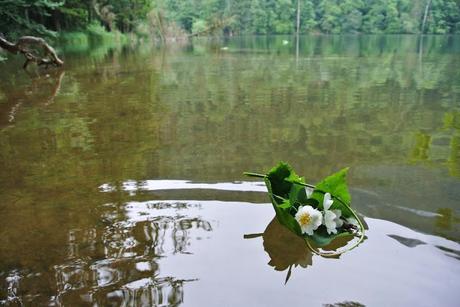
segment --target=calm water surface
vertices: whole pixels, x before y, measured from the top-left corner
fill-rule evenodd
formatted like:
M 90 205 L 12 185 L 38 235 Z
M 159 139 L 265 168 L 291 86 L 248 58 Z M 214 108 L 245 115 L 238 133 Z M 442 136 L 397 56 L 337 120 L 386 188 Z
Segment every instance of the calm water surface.
M 0 66 L 0 305 L 14 306 L 141 306 L 162 305 L 211 306 L 331 306 L 440 306 L 459 306 L 460 270 L 460 36 L 441 37 L 379 36 L 303 37 L 298 47 L 290 37 L 249 37 L 220 41 L 196 41 L 189 45 L 164 49 L 151 47 L 83 46 L 61 50 L 67 63 L 62 71 L 52 70 L 47 74 L 19 70 L 22 60 L 13 58 Z M 283 229 L 276 221 L 262 183 L 242 177 L 242 171 L 265 172 L 280 160 L 288 161 L 312 183 L 343 167 L 350 166 L 349 182 L 354 205 L 370 227 L 364 244 L 337 259 L 326 259 L 311 255 L 303 242 Z

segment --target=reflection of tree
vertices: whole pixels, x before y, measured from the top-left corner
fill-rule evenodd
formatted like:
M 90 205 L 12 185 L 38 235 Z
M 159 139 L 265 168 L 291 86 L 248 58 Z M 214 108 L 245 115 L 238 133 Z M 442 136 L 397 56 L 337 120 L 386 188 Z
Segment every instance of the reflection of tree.
M 187 213 L 194 205 L 167 203 L 152 203 L 135 212 L 138 215 L 123 214 L 125 205 L 102 205 L 101 218 L 109 224 L 86 226 L 85 229 L 69 229 L 67 235 L 66 258 L 52 265 L 53 272 L 41 272 L 37 275 L 11 271 L 7 287 L 10 302 L 21 300 L 26 303 L 34 298 L 34 284 L 48 280 L 44 289 L 39 289 L 40 299 L 46 300 L 43 294 L 49 292 L 46 287 L 50 287 L 57 292 L 48 298 L 64 305 L 97 304 L 103 306 L 110 304 L 150 306 L 154 305 L 179 304 L 183 301 L 183 284 L 196 279 L 180 279 L 161 273 L 159 259 L 177 254 L 188 254 L 193 242 L 192 240 L 213 229 L 211 223 L 198 217 L 181 216 L 180 212 Z M 173 215 L 165 212 L 172 209 Z
M 53 102 L 60 89 L 64 75 L 63 69 L 58 71 L 52 71 L 50 75 L 36 76 L 31 78 L 31 83 L 24 88 L 19 89 L 7 89 L 0 87 L 0 92 L 3 92 L 6 97 L 6 101 L 0 105 L 0 128 L 9 125 L 14 122 L 16 115 L 23 104 L 29 102 L 30 100 L 39 101 L 35 104 L 46 106 Z
M 453 112 L 446 112 L 443 117 L 443 121 L 439 123 L 437 127 L 429 132 L 420 132 L 416 133 L 414 146 L 411 155 L 411 161 L 415 163 L 423 163 L 433 165 L 440 163 L 444 163 L 447 167 L 451 176 L 460 177 L 460 141 L 460 125 L 457 124 L 460 122 L 460 112 L 455 111 Z
M 419 174 L 401 166 L 409 161 L 419 164 L 428 163 L 438 170 L 448 167 L 451 176 L 458 176 L 460 156 L 458 93 L 459 68 L 457 38 L 426 37 L 422 63 L 416 58 L 416 39 L 397 37 L 319 37 L 300 38 L 298 66 L 280 38 L 246 38 L 229 42 L 229 52 L 207 50 L 205 46 L 193 45 L 191 57 L 179 50 L 164 54 L 148 52 L 137 54 L 119 53 L 104 49 L 90 60 L 73 56 L 66 60 L 66 76 L 54 103 L 44 107 L 55 88 L 56 77 L 40 80 L 42 91 L 17 76 L 6 79 L 6 74 L 0 76 L 0 106 L 3 125 L 9 110 L 21 100 L 35 98 L 19 107 L 14 127 L 0 131 L 0 200 L 2 204 L 0 246 L 3 276 L 17 276 L 20 291 L 14 292 L 43 306 L 50 302 L 42 293 L 54 293 L 56 288 L 63 291 L 63 300 L 93 299 L 87 292 L 88 287 L 97 287 L 100 272 L 100 282 L 109 284 L 93 297 L 103 301 L 110 295 L 128 296 L 121 287 L 135 278 L 157 280 L 159 255 L 190 252 L 191 233 L 210 229 L 198 216 L 159 215 L 127 225 L 122 204 L 115 210 L 98 208 L 103 203 L 124 203 L 129 197 L 126 192 L 99 193 L 98 187 L 105 182 L 119 188 L 127 179 L 166 178 L 218 181 L 236 181 L 244 170 L 266 170 L 281 159 L 288 160 L 312 182 L 343 166 L 378 166 L 352 175 L 352 185 L 386 189 L 372 195 L 396 198 L 399 205 L 433 212 L 433 207 L 451 199 L 426 197 L 434 191 L 444 191 L 446 181 L 433 182 L 432 176 L 442 177 L 430 169 Z M 458 238 L 455 212 L 439 212 L 445 219 L 434 226 L 434 219 L 416 215 L 408 221 L 402 219 L 412 214 L 385 205 L 386 199 L 382 206 L 369 208 L 370 213 L 431 233 L 438 231 L 449 237 Z M 401 182 L 410 182 L 404 193 L 389 189 L 392 184 L 400 190 Z M 150 271 L 138 271 L 137 262 L 149 263 Z M 49 267 L 61 275 L 57 287 Z M 455 194 L 457 182 L 449 181 L 449 191 Z M 157 198 L 156 194 L 146 192 L 141 195 L 145 199 Z M 429 185 L 412 181 L 414 177 L 425 178 Z M 286 268 L 286 263 L 273 261 L 275 267 Z M 2 284 L 0 292 L 4 298 L 8 287 Z M 266 241 L 266 248 L 276 250 L 276 245 Z M 426 202 L 410 198 L 411 194 L 423 197 Z M 79 290 L 65 291 L 66 283 Z M 302 264 L 302 258 L 293 257 L 294 263 Z
M 449 238 L 452 240 L 458 240 L 458 236 L 457 238 L 456 235 L 460 229 L 460 218 L 455 212 L 452 208 L 441 208 L 437 210 L 438 214 L 435 221 L 436 231 L 439 234 Z
M 101 295 L 101 293 L 97 293 L 93 301 L 99 305 L 103 306 L 108 304 L 112 304 L 120 306 L 177 306 L 184 302 L 184 284 L 192 280 L 183 280 L 167 277 L 165 278 L 160 278 L 156 279 L 142 287 L 137 289 L 125 288 L 108 293 L 105 295 Z
M 312 51 L 304 44 L 303 56 L 315 57 L 314 61 L 302 60 L 297 69 L 294 62 L 276 55 L 266 54 L 241 57 L 236 54 L 214 54 L 196 58 L 186 66 L 174 64 L 175 58 L 170 55 L 167 76 L 175 72 L 174 95 L 166 84 L 157 98 L 167 106 L 174 121 L 163 121 L 162 131 L 174 131 L 175 142 L 160 151 L 162 162 L 162 173 L 170 175 L 181 171 L 173 165 L 191 165 L 194 157 L 174 152 L 199 152 L 207 158 L 200 163 L 207 172 L 196 177 L 226 178 L 235 176 L 247 167 L 264 169 L 290 153 L 289 160 L 301 165 L 311 165 L 305 172 L 316 179 L 327 173 L 319 165 L 327 165 L 332 168 L 348 165 L 385 161 L 406 163 L 407 156 L 412 149 L 413 135 L 422 128 L 425 132 L 435 128 L 440 117 L 453 108 L 455 81 L 447 75 L 454 73 L 456 58 L 447 52 L 438 49 L 429 41 L 426 52 L 423 72 L 418 69 L 418 62 L 410 60 L 416 51 L 417 40 L 412 38 L 403 40 L 399 37 L 340 38 L 307 38 L 303 40 L 313 45 Z M 229 50 L 250 44 L 254 49 L 265 47 L 254 38 L 233 43 Z M 274 53 L 278 52 L 278 47 L 268 44 Z M 436 107 L 428 105 L 433 101 L 440 102 Z M 204 140 L 213 139 L 212 145 Z

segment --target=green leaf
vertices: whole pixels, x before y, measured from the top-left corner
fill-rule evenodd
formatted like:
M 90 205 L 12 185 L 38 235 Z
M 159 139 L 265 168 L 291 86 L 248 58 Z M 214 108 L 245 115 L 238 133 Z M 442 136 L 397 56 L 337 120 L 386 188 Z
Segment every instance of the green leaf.
M 353 235 L 346 231 L 340 232 L 336 234 L 328 234 L 326 228 L 327 227 L 321 226 L 316 230 L 315 230 L 312 236 L 305 236 L 306 239 L 310 240 L 316 245 L 319 247 L 323 247 L 328 245 L 333 241 L 338 238 L 342 237 L 353 236 Z
M 304 204 L 307 200 L 305 189 L 303 186 L 296 184 L 292 184 L 291 189 L 289 193 L 289 199 L 291 203 L 293 206 L 297 205 L 296 207 L 300 204 Z
M 351 201 L 351 197 L 348 191 L 348 188 L 346 182 L 346 176 L 349 168 L 344 168 L 338 172 L 329 176 L 317 184 L 315 191 L 313 194 L 312 198 L 316 199 L 319 203 L 319 207 L 322 211 L 323 205 L 324 193 L 318 192 L 317 190 L 330 193 L 333 197 L 334 202 L 331 209 L 338 209 L 342 211 L 342 216 L 347 217 L 353 216 L 352 212 L 348 207 Z M 337 201 L 338 197 L 341 201 Z
M 303 178 L 299 177 L 293 170 L 289 164 L 282 162 L 280 162 L 277 166 L 270 170 L 267 176 L 272 188 L 271 193 L 286 199 L 291 199 L 289 194 L 293 185 L 292 183 L 286 180 L 293 181 L 304 182 Z M 275 202 L 279 203 L 281 201 L 275 197 Z
M 269 174 L 265 179 L 265 183 L 267 187 L 278 221 L 284 226 L 297 235 L 301 236 L 301 231 L 300 227 L 294 217 L 290 212 L 292 205 L 289 199 L 284 198 L 285 196 L 289 197 L 289 192 L 291 188 L 292 184 L 285 181 L 283 176 L 288 176 L 291 174 L 292 170 L 289 165 L 282 163 L 281 162 L 278 166 L 271 170 Z M 283 199 L 275 196 L 278 195 L 282 194 Z M 274 188 L 279 194 L 278 194 L 273 193 Z
M 277 205 L 278 208 L 286 210 L 291 208 L 292 206 L 290 201 L 287 200 L 285 201 L 279 205 Z
M 278 221 L 284 226 L 288 228 L 289 230 L 298 235 L 301 236 L 302 234 L 300 227 L 297 221 L 289 212 L 288 210 L 281 208 L 278 206 L 274 206 L 274 207 Z
M 349 168 L 344 168 L 338 172 L 329 176 L 316 185 L 316 189 L 321 190 L 325 192 L 329 192 L 332 195 L 339 198 L 347 204 L 351 203 L 351 197 L 348 191 L 348 188 L 346 182 L 346 176 Z

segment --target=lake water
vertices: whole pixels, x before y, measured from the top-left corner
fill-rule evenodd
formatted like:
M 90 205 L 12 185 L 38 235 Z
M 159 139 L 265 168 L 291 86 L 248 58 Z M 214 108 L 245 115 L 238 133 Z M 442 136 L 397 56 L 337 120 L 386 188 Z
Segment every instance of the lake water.
M 66 62 L 63 70 L 50 69 L 47 74 L 21 71 L 21 57 L 0 64 L 0 306 L 150 306 L 154 305 L 215 306 L 452 306 L 460 305 L 460 36 L 303 36 L 297 46 L 292 37 L 247 37 L 224 40 L 197 40 L 188 45 L 159 48 L 148 46 L 70 46 L 60 50 Z M 243 171 L 266 172 L 280 160 L 289 162 L 311 184 L 347 165 L 353 205 L 369 226 L 366 240 L 357 248 L 334 260 L 311 255 L 303 242 L 276 223 L 263 182 L 243 177 Z

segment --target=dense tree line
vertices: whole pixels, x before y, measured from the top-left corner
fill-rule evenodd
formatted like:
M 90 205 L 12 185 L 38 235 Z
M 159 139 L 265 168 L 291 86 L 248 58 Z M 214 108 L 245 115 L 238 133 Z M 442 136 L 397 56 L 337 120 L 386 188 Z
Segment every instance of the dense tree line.
M 197 0 L 193 1 L 173 0 L 158 0 L 156 6 L 163 9 L 169 18 L 177 22 L 187 31 L 192 32 L 197 28 L 202 28 L 202 24 L 211 23 L 216 19 L 231 19 L 224 31 L 234 33 L 271 34 L 286 34 L 295 32 L 297 7 L 300 3 L 300 30 L 303 34 L 312 32 L 338 34 L 343 33 L 420 33 L 425 13 L 427 11 L 425 33 L 443 34 L 448 33 L 460 33 L 460 1 L 456 0 L 294 0 Z
M 190 33 L 204 31 L 209 28 L 216 30 L 212 25 L 220 22 L 216 32 L 227 34 L 292 34 L 296 29 L 297 8 L 300 7 L 300 33 L 326 33 L 330 34 L 349 33 L 418 33 L 422 32 L 436 34 L 460 33 L 460 0 L 0 0 L 0 33 L 26 33 L 51 34 L 55 31 L 77 31 L 86 29 L 89 25 L 97 23 L 105 27 L 107 31 L 133 32 L 141 24 L 156 24 L 146 22 L 149 17 L 161 15 L 168 22 L 176 25 L 183 30 Z M 153 10 L 154 14 L 148 14 Z

